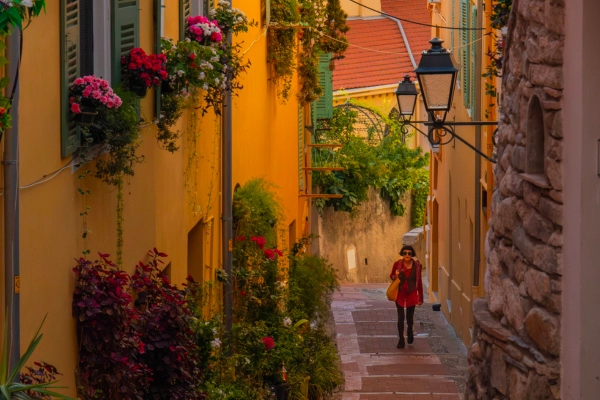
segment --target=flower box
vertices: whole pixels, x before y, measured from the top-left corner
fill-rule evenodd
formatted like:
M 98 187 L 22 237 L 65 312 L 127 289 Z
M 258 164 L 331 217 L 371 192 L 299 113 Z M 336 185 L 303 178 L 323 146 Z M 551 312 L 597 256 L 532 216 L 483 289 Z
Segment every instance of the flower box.
M 75 114 L 73 121 L 79 126 L 85 127 L 90 126 L 93 124 L 95 118 L 98 114 L 97 108 L 93 106 L 86 106 L 84 105 L 80 107 L 81 111 Z
M 98 115 L 100 111 L 120 108 L 122 102 L 121 98 L 115 94 L 109 84 L 106 80 L 89 75 L 75 79 L 69 88 L 69 100 L 70 110 L 73 115 L 73 121 L 80 126 L 90 126 L 94 122 L 94 118 Z

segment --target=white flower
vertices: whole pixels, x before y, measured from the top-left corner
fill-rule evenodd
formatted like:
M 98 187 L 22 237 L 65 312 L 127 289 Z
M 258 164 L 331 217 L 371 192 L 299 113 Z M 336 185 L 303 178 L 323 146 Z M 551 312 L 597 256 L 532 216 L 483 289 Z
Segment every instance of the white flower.
M 218 335 L 218 331 L 217 328 L 213 328 L 212 331 L 214 336 Z
M 211 341 L 211 346 L 214 348 L 219 348 L 221 346 L 221 342 L 218 338 Z
M 22 0 L 21 2 L 21 6 L 22 5 L 26 7 L 33 7 L 33 0 Z
M 202 88 L 204 89 L 202 90 L 206 90 L 204 91 L 208 90 L 208 85 L 206 84 L 204 84 Z
M 283 321 L 284 326 L 288 327 L 291 326 L 292 322 L 291 318 L 287 317 L 285 317 Z

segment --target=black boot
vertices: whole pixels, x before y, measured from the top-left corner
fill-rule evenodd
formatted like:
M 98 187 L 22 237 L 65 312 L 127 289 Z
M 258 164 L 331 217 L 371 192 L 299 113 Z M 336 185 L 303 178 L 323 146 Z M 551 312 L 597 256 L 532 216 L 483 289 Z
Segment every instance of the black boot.
M 397 348 L 401 349 L 405 347 L 405 341 L 404 336 L 401 336 L 399 339 L 399 341 L 397 345 Z
M 412 329 L 407 332 L 407 340 L 408 344 L 412 344 L 414 340 L 413 332 Z

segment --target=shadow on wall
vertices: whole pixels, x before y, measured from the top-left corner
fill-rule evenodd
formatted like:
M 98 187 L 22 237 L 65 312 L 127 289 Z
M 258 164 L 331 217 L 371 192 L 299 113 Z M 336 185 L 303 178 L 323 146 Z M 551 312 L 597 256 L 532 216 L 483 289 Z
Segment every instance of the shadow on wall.
M 338 271 L 338 277 L 342 282 L 366 283 L 388 282 L 391 269 L 394 262 L 399 259 L 399 251 L 404 243 L 413 245 L 421 262 L 425 267 L 425 242 L 422 228 L 416 228 L 421 234 L 411 231 L 410 220 L 410 198 L 406 198 L 406 211 L 403 217 L 393 216 L 390 211 L 388 202 L 381 199 L 375 190 L 369 190 L 369 200 L 361 205 L 356 215 L 335 211 L 331 208 L 326 208 L 318 222 L 318 246 L 319 254 L 327 258 Z

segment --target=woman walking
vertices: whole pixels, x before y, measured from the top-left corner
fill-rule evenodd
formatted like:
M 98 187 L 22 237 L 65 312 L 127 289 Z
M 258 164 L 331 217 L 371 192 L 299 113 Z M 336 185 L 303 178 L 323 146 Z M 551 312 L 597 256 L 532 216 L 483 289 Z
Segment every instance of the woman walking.
M 399 279 L 398 294 L 396 301 L 396 305 L 398 317 L 398 326 L 399 340 L 397 348 L 405 348 L 404 327 L 404 320 L 406 314 L 407 328 L 407 340 L 408 344 L 412 344 L 414 340 L 413 329 L 415 306 L 423 304 L 423 289 L 421 275 L 421 264 L 415 259 L 416 253 L 412 246 L 404 245 L 400 252 L 401 258 L 394 263 L 390 278 L 391 280 Z

